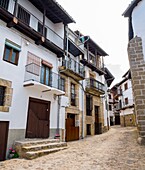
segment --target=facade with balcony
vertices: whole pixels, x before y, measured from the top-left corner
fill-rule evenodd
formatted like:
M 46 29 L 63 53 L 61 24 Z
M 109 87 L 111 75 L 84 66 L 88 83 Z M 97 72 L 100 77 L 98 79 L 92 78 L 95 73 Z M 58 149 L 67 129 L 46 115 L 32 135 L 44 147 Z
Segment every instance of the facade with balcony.
M 131 75 L 130 70 L 124 74 L 122 78 L 123 80 L 114 86 L 116 86 L 116 92 L 114 100 L 115 99 L 116 101 L 116 96 L 118 97 L 117 99 L 118 103 L 114 104 L 115 108 L 114 112 L 119 113 L 120 117 L 120 125 L 123 126 L 135 126 L 136 122 L 135 124 L 136 120 L 134 110 L 134 102 L 132 90 Z
M 65 138 L 66 141 L 71 141 L 80 139 L 82 136 L 82 125 L 81 127 L 82 121 L 82 99 L 82 90 L 81 85 L 80 85 L 83 80 L 85 80 L 85 66 L 81 63 L 79 61 L 79 57 L 80 55 L 84 55 L 84 52 L 83 45 L 79 46 L 78 43 L 81 43 L 79 39 L 77 34 L 70 29 L 66 27 L 66 35 L 67 33 L 65 48 L 65 56 L 60 59 L 59 60 L 59 72 L 61 76 L 65 81 L 65 96 L 68 100 L 68 105 L 65 109 L 65 115 L 66 121 L 65 125 L 66 129 Z M 64 100 L 66 99 L 62 99 L 62 101 Z
M 2 0 L 0 3 L 0 29 L 1 33 L 0 42 L 0 66 L 1 70 L 0 75 L 0 127 L 4 132 L 2 138 L 6 141 L 3 141 L 3 145 L 0 146 L 0 149 L 3 150 L 3 155 L 0 156 L 4 161 L 7 148 L 11 147 L 15 140 L 21 140 L 27 138 L 45 138 L 54 137 L 58 132 L 60 135 L 62 140 L 64 140 L 65 126 L 65 111 L 60 100 L 60 96 L 65 94 L 65 81 L 58 71 L 58 58 L 64 56 L 64 50 L 66 35 L 65 28 L 67 24 L 74 22 L 74 21 L 69 15 L 57 2 L 44 0 L 43 2 L 39 0 L 25 0 L 27 1 L 19 0 L 14 1 L 12 0 Z M 61 121 L 58 128 L 59 115 L 61 115 Z
M 81 82 L 83 86 L 82 95 L 82 100 L 83 104 L 82 111 L 84 114 L 82 123 L 83 129 L 82 134 L 83 132 L 83 136 L 99 134 L 103 133 L 107 127 L 107 115 L 107 111 L 104 110 L 104 102 L 105 98 L 102 99 L 101 96 L 106 94 L 107 92 L 106 80 L 104 75 L 107 73 L 105 71 L 103 57 L 107 56 L 108 54 L 102 49 L 88 36 L 86 37 L 89 37 L 87 41 L 83 42 L 80 42 L 79 45 L 83 44 L 84 46 L 84 55 L 80 55 L 79 58 L 80 63 L 84 64 L 85 70 L 85 79 Z M 83 37 L 84 35 L 78 31 L 74 31 L 79 37 Z M 105 117 L 105 122 L 104 120 Z

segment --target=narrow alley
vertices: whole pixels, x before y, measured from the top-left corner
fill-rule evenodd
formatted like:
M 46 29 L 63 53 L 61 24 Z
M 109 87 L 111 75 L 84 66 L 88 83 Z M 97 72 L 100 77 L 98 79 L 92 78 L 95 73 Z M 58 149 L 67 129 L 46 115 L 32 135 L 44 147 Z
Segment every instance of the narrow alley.
M 31 170 L 145 170 L 145 147 L 137 144 L 136 139 L 136 128 L 132 127 L 121 128 L 120 126 L 113 126 L 108 132 L 101 135 L 91 136 L 79 141 L 72 142 L 68 142 L 68 149 L 45 156 L 32 160 L 18 159 L 14 159 L 5 161 L 0 163 L 0 170 L 26 170 L 24 169 Z

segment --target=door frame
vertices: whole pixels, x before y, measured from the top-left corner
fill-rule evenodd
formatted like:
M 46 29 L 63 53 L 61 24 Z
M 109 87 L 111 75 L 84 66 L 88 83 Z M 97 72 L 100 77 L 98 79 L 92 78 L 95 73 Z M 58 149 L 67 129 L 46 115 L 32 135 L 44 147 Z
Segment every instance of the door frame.
M 4 149 L 3 147 L 4 150 L 2 159 L 0 161 L 4 161 L 6 158 L 7 145 L 8 139 L 9 127 L 9 123 L 11 122 L 7 121 L 0 121 L 0 123 L 6 123 L 5 136 L 4 137 L 6 138 L 3 138 L 4 142 Z M 1 138 L 1 140 L 2 140 L 2 139 Z
M 30 101 L 34 102 L 38 102 L 44 104 L 44 103 L 49 105 L 50 102 L 49 111 L 48 120 L 49 118 L 48 123 L 48 138 L 50 134 L 50 113 L 51 101 L 44 100 L 36 98 L 30 97 L 29 96 L 29 101 L 27 113 L 27 118 L 26 127 L 25 138 L 28 138 L 26 137 L 27 135 L 28 125 L 29 115 L 30 117 L 29 113 L 30 105 Z

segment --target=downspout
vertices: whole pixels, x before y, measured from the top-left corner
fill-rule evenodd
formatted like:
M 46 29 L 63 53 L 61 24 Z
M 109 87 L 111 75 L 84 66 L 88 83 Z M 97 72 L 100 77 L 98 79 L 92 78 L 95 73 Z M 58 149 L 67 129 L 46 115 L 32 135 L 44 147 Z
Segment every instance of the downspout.
M 56 130 L 55 139 L 60 139 L 59 127 L 60 115 L 60 106 L 61 98 L 58 94 L 58 101 L 57 114 L 57 126 Z
M 82 87 L 82 139 L 84 138 L 84 92 Z M 82 82 L 82 86 L 83 86 L 83 80 Z

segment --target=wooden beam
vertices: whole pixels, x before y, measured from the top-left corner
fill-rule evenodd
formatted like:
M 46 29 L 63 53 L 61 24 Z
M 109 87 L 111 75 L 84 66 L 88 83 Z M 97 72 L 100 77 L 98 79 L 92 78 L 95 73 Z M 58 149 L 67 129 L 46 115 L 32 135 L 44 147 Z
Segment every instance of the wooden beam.
M 14 27 L 17 23 L 18 25 L 18 19 L 15 17 L 13 17 L 12 22 L 11 20 L 8 24 L 7 22 L 7 27 L 12 28 L 10 27 Z

